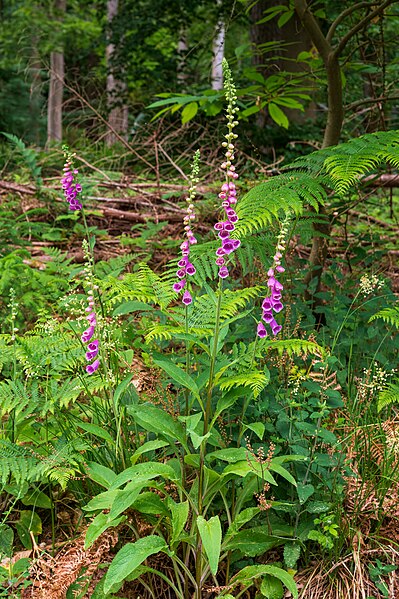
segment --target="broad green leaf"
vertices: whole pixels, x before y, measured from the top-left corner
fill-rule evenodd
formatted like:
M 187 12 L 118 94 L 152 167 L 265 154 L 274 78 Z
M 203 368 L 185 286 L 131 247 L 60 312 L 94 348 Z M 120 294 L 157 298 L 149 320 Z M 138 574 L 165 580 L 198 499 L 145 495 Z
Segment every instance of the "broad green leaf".
M 183 124 L 187 123 L 189 121 L 194 118 L 198 111 L 198 103 L 196 102 L 192 102 L 188 104 L 187 104 L 182 111 L 181 119 Z
M 118 385 L 116 389 L 114 394 L 113 399 L 115 406 L 119 406 L 119 401 L 130 384 L 133 377 L 133 373 L 131 373 Z
M 34 505 L 36 507 L 47 509 L 51 509 L 52 505 L 51 499 L 43 492 L 36 488 L 37 489 L 32 489 L 21 499 L 22 503 L 26 506 Z
M 275 104 L 271 102 L 271 103 L 268 104 L 268 110 L 271 117 L 278 125 L 284 127 L 284 128 L 288 128 L 289 124 L 288 118 L 287 117 L 283 111 Z
M 282 599 L 284 596 L 284 590 L 281 581 L 277 578 L 266 573 L 263 577 L 260 590 L 262 595 L 265 599 Z
M 244 477 L 250 473 L 255 474 L 260 478 L 276 486 L 277 486 L 277 482 L 268 470 L 261 464 L 255 461 L 247 462 L 249 461 L 240 461 L 230 465 L 225 468 L 222 475 L 225 476 L 231 474 L 235 474 L 239 476 Z
M 88 470 L 87 471 L 89 478 L 100 485 L 108 489 L 109 487 L 116 478 L 116 474 L 110 469 L 102 465 L 95 462 L 88 462 L 87 465 Z
M 261 422 L 256 422 L 254 423 L 245 425 L 245 429 L 253 431 L 258 437 L 262 441 L 263 437 L 265 429 L 265 425 Z
M 175 503 L 171 498 L 168 505 L 172 515 L 172 534 L 170 542 L 171 546 L 178 540 L 179 536 L 183 530 L 188 518 L 189 510 L 189 505 L 188 501 L 180 503 Z
M 208 559 L 210 569 L 213 575 L 217 574 L 220 555 L 222 534 L 221 524 L 218 516 L 214 516 L 207 521 L 201 516 L 197 516 L 197 525 L 199 533 L 200 534 L 204 549 Z
M 166 438 L 174 445 L 177 441 L 181 443 L 186 450 L 188 450 L 186 440 L 185 432 L 181 423 L 173 419 L 172 416 L 165 411 L 154 406 L 146 405 L 135 405 L 133 406 L 128 406 L 127 409 L 128 413 L 131 414 L 135 421 L 146 430 Z
M 266 574 L 273 576 L 279 579 L 293 595 L 294 599 L 298 599 L 298 591 L 293 577 L 287 572 L 281 568 L 271 565 L 256 565 L 245 567 L 233 577 L 232 582 L 235 583 L 247 583 L 253 580 L 261 577 Z
M 93 520 L 89 526 L 86 533 L 85 542 L 84 546 L 85 550 L 89 548 L 100 535 L 106 530 L 111 527 L 115 527 L 119 525 L 124 519 L 125 521 L 125 516 L 121 516 L 115 520 L 109 519 L 108 514 L 100 513 Z
M 120 487 L 127 482 L 133 481 L 134 485 L 141 484 L 158 477 L 162 477 L 168 480 L 176 480 L 177 476 L 173 468 L 167 464 L 155 462 L 144 462 L 128 468 L 116 476 L 110 488 L 111 489 L 115 489 Z
M 243 447 L 238 448 L 229 448 L 215 451 L 207 454 L 206 458 L 210 460 L 217 459 L 231 463 L 235 463 L 246 459 L 248 455 L 248 450 Z
M 315 490 L 314 486 L 311 484 L 307 484 L 305 485 L 301 483 L 297 483 L 297 492 L 299 500 L 300 503 L 303 504 L 314 494 Z
M 145 453 L 159 449 L 167 446 L 169 443 L 165 441 L 159 440 L 153 440 L 145 443 L 138 448 L 130 458 L 132 465 L 136 463 L 138 458 Z
M 291 474 L 284 468 L 278 464 L 274 463 L 273 464 L 273 459 L 272 459 L 269 465 L 269 469 L 274 472 L 280 475 L 281 476 L 293 485 L 297 487 L 297 484 L 295 480 Z
M 285 564 L 288 569 L 295 569 L 301 552 L 301 545 L 296 542 L 291 543 L 286 543 L 284 547 L 284 560 Z
M 104 591 L 107 592 L 111 589 L 113 585 L 124 580 L 151 555 L 158 553 L 167 549 L 167 545 L 163 539 L 155 535 L 145 537 L 141 538 L 134 543 L 129 543 L 123 546 L 115 556 L 107 572 L 104 584 Z
M 239 529 L 257 515 L 258 515 L 260 511 L 259 507 L 251 507 L 245 509 L 238 513 L 229 527 L 226 533 L 225 539 L 226 539 L 238 533 Z
M 119 490 L 119 492 L 116 496 L 113 502 L 108 516 L 110 519 L 114 519 L 126 510 L 131 507 L 139 495 L 142 489 L 142 485 L 138 485 L 137 487 L 130 488 L 130 487 L 123 490 Z
M 84 430 L 95 436 L 107 441 L 112 442 L 113 442 L 113 440 L 110 434 L 106 430 L 99 426 L 95 424 L 90 423 L 80 422 L 78 426 Z
M 166 507 L 164 500 L 162 500 L 160 496 L 153 492 L 147 491 L 140 494 L 133 504 L 132 507 L 133 509 L 142 513 L 149 514 L 154 514 L 164 516 L 169 516 L 169 512 Z
M 188 389 L 192 392 L 195 397 L 199 397 L 199 392 L 198 387 L 194 379 L 181 368 L 169 360 L 165 359 L 158 358 L 154 358 L 154 363 L 167 373 L 172 380 L 182 386 Z
M 13 552 L 13 548 L 14 534 L 13 530 L 8 526 L 4 524 L 0 524 L 0 558 L 5 557 L 11 557 Z
M 151 305 L 143 302 L 137 301 L 127 301 L 118 306 L 113 312 L 113 316 L 124 315 L 132 312 L 141 311 L 149 311 L 155 309 Z
M 275 532 L 272 536 L 264 525 L 240 531 L 229 539 L 223 546 L 223 550 L 239 550 L 244 556 L 253 557 L 260 555 L 273 548 L 284 544 L 287 540 L 282 537 L 291 536 L 292 532 L 292 528 L 288 526 L 280 526 Z
M 88 511 L 109 510 L 115 499 L 120 492 L 120 491 L 116 489 L 111 491 L 106 491 L 99 494 L 89 501 L 89 503 L 85 505 L 82 509 Z

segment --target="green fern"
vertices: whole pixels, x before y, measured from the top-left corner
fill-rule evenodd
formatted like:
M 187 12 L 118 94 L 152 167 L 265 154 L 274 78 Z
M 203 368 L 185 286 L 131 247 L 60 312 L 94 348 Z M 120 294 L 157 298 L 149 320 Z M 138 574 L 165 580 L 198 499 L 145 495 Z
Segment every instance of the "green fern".
M 2 132 L 2 133 L 14 146 L 16 150 L 19 154 L 21 156 L 22 160 L 30 171 L 34 180 L 38 187 L 40 187 L 44 184 L 41 176 L 41 167 L 38 163 L 38 156 L 36 151 L 30 148 L 27 148 L 24 142 L 16 136 L 10 133 Z
M 261 392 L 267 385 L 269 381 L 269 377 L 264 373 L 257 371 L 250 371 L 230 377 L 221 378 L 217 383 L 221 390 L 229 390 L 235 387 L 250 387 L 251 391 L 253 392 L 254 398 L 257 398 Z
M 319 345 L 317 343 L 300 339 L 285 339 L 283 340 L 265 340 L 263 343 L 264 350 L 270 349 L 273 350 L 277 350 L 279 355 L 286 353 L 290 356 L 294 355 L 299 356 L 305 356 L 308 354 L 313 354 L 321 357 L 325 356 L 325 350 Z
M 381 391 L 378 396 L 377 409 L 379 412 L 386 407 L 399 402 L 399 384 L 389 383 L 386 388 Z
M 256 186 L 252 189 L 241 199 L 237 206 L 237 212 L 239 219 L 234 233 L 238 238 L 242 238 L 252 233 L 269 227 L 273 220 L 292 213 L 298 216 L 302 213 L 305 205 L 309 204 L 317 210 L 319 204 L 326 201 L 327 195 L 322 182 L 304 172 L 297 171 L 283 174 L 272 178 L 266 182 Z
M 394 327 L 399 329 L 399 307 L 394 307 L 390 308 L 385 308 L 380 311 L 372 316 L 369 320 L 370 322 L 378 318 L 380 318 L 386 323 Z

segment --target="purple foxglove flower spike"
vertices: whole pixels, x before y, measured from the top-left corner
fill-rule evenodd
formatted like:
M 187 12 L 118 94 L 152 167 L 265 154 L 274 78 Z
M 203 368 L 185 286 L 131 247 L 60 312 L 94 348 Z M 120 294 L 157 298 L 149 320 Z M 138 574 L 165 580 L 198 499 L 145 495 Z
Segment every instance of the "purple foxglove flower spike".
M 229 271 L 224 262 L 221 266 L 220 255 L 229 254 L 238 249 L 240 244 L 239 240 L 231 239 L 230 235 L 235 229 L 235 225 L 238 221 L 238 217 L 235 210 L 231 207 L 237 203 L 235 181 L 238 177 L 234 164 L 234 141 L 238 136 L 232 131 L 238 123 L 236 119 L 238 108 L 236 105 L 237 101 L 236 89 L 233 81 L 231 72 L 226 60 L 223 58 L 223 68 L 225 93 L 228 104 L 227 109 L 227 124 L 228 132 L 222 145 L 225 149 L 225 160 L 220 167 L 226 171 L 226 181 L 222 184 L 219 198 L 222 199 L 222 207 L 225 211 L 226 221 L 215 223 L 214 228 L 219 232 L 218 236 L 222 241 L 222 248 L 218 248 L 216 252 L 216 265 L 220 266 L 218 273 L 219 277 L 223 279 L 229 276 Z
M 272 312 L 278 313 L 282 311 L 284 307 L 281 301 L 283 285 L 276 277 L 285 270 L 281 263 L 282 254 L 281 252 L 285 250 L 286 238 L 288 230 L 288 217 L 283 222 L 277 241 L 277 250 L 273 258 L 273 266 L 267 272 L 268 279 L 267 286 L 269 289 L 269 293 L 262 303 L 263 314 L 261 319 L 270 326 L 272 334 L 275 336 L 282 330 L 282 326 L 277 323 Z M 266 329 L 260 320 L 257 330 L 257 335 L 261 338 L 266 337 Z
M 196 195 L 196 184 L 198 183 L 199 163 L 200 154 L 198 149 L 194 155 L 190 180 L 189 196 L 186 198 L 187 204 L 186 214 L 183 219 L 186 238 L 180 246 L 182 253 L 182 258 L 178 263 L 179 269 L 175 274 L 180 280 L 173 285 L 173 289 L 176 293 L 180 293 L 186 285 L 186 275 L 193 276 L 196 271 L 195 267 L 189 260 L 190 246 L 198 242 L 191 229 L 191 223 L 195 218 L 193 201 Z M 182 302 L 186 305 L 192 304 L 192 298 L 190 293 L 186 290 L 183 295 Z M 222 230 L 223 226 L 219 228 Z
M 61 182 L 62 187 L 65 199 L 69 202 L 69 209 L 73 211 L 82 209 L 82 205 L 77 198 L 77 194 L 81 193 L 82 189 L 81 185 L 75 181 L 76 175 L 78 175 L 78 170 L 74 168 L 73 161 L 74 155 L 69 152 L 66 146 L 64 146 L 65 163 L 63 168 L 64 173 Z

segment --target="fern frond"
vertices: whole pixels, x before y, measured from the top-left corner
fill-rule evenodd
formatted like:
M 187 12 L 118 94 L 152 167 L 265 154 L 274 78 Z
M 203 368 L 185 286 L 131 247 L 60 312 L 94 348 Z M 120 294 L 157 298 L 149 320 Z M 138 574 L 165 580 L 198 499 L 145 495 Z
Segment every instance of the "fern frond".
M 32 380 L 28 388 L 19 380 L 14 381 L 8 380 L 0 383 L 0 414 L 2 417 L 13 412 L 17 418 L 24 411 L 25 418 L 36 411 L 39 401 L 38 383 Z
M 389 308 L 385 308 L 380 311 L 372 316 L 369 320 L 370 322 L 378 318 L 380 318 L 386 323 L 390 325 L 399 329 L 399 307 L 395 307 Z
M 259 231 L 267 227 L 280 216 L 293 213 L 297 216 L 301 214 L 305 205 L 309 204 L 317 210 L 318 205 L 325 202 L 327 197 L 326 192 L 321 182 L 305 172 L 298 171 L 282 174 L 254 187 L 243 197 L 237 205 L 237 212 L 239 219 L 234 233 L 241 238 L 255 231 Z
M 181 338 L 186 335 L 186 330 L 184 326 L 164 325 L 160 325 L 156 324 L 156 325 L 151 326 L 145 336 L 147 343 L 155 340 L 159 341 L 177 339 L 181 336 Z M 199 339 L 206 337 L 212 336 L 214 332 L 212 328 L 203 328 L 195 327 L 190 329 L 190 335 L 193 335 Z
M 255 399 L 257 398 L 261 392 L 267 385 L 269 381 L 269 377 L 263 373 L 258 371 L 249 371 L 235 376 L 222 378 L 217 382 L 221 390 L 229 390 L 235 387 L 241 387 L 239 386 L 250 387 Z
M 255 287 L 246 288 L 235 291 L 232 291 L 227 289 L 223 291 L 221 303 L 220 314 L 221 323 L 226 320 L 234 317 L 241 311 L 246 308 L 248 303 L 251 302 L 259 296 L 264 288 L 261 286 L 253 286 Z M 202 295 L 195 300 L 192 305 L 192 310 L 189 314 L 189 327 L 213 328 L 215 323 L 216 308 L 218 300 L 217 295 L 210 290 L 209 293 Z
M 126 301 L 135 300 L 157 304 L 164 310 L 176 296 L 172 288 L 173 282 L 176 282 L 172 278 L 171 273 L 161 276 L 155 273 L 146 265 L 142 264 L 138 272 L 126 274 L 122 280 L 110 277 L 104 282 L 100 283 L 101 287 L 107 289 L 111 292 L 111 296 L 108 301 L 112 305 Z
M 300 356 L 302 355 L 313 354 L 322 357 L 326 354 L 325 350 L 319 345 L 317 343 L 300 339 L 287 339 L 283 340 L 276 340 L 264 341 L 263 348 L 276 350 L 281 356 L 285 351 L 289 356 L 294 355 Z
M 389 383 L 386 388 L 381 391 L 378 396 L 377 407 L 378 412 L 379 412 L 386 407 L 399 402 L 399 384 Z

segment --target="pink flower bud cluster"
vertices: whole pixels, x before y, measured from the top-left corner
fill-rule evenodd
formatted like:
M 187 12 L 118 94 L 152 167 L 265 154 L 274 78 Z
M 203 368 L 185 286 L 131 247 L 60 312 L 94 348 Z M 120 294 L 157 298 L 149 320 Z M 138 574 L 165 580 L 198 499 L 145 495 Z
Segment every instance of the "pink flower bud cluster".
M 223 65 L 225 93 L 228 101 L 227 112 L 227 122 L 228 132 L 225 137 L 226 141 L 222 144 L 225 149 L 225 160 L 221 166 L 226 172 L 226 182 L 222 185 L 219 197 L 222 201 L 222 207 L 225 213 L 225 219 L 216 223 L 214 227 L 221 241 L 221 245 L 216 251 L 216 258 L 215 262 L 219 269 L 218 273 L 219 277 L 223 279 L 229 276 L 229 271 L 226 265 L 226 257 L 234 251 L 241 245 L 239 239 L 232 239 L 230 234 L 234 231 L 238 218 L 234 208 L 237 202 L 237 194 L 235 180 L 239 177 L 233 164 L 235 147 L 233 142 L 237 138 L 237 134 L 233 133 L 233 129 L 238 123 L 236 119 L 236 114 L 238 110 L 236 103 L 237 96 L 230 69 L 225 61 Z
M 68 156 L 63 169 L 64 173 L 61 182 L 64 195 L 66 199 L 69 203 L 69 208 L 74 211 L 82 209 L 82 205 L 77 197 L 79 193 L 81 193 L 82 189 L 81 185 L 75 182 L 75 177 L 78 173 L 78 170 L 73 168 L 72 159 Z
M 187 284 L 187 275 L 191 276 L 195 274 L 196 270 L 194 266 L 190 261 L 189 257 L 190 253 L 190 246 L 196 244 L 197 240 L 191 228 L 191 224 L 195 219 L 194 206 L 193 201 L 196 194 L 196 183 L 198 183 L 199 164 L 200 154 L 198 149 L 194 155 L 190 180 L 191 184 L 189 190 L 189 194 L 186 200 L 187 204 L 186 213 L 183 220 L 184 223 L 185 239 L 180 246 L 181 252 L 181 258 L 178 263 L 179 268 L 176 273 L 179 280 L 173 286 L 173 290 L 179 294 Z M 186 289 L 183 294 L 182 301 L 186 306 L 192 303 L 192 297 L 189 291 Z
M 93 291 L 89 290 L 88 301 L 88 305 L 85 310 L 89 314 L 85 317 L 88 320 L 89 326 L 83 333 L 81 337 L 82 342 L 87 344 L 87 351 L 85 355 L 87 361 L 89 362 L 94 361 L 86 366 L 86 370 L 88 374 L 92 374 L 99 368 L 99 359 L 96 359 L 99 351 L 99 340 L 90 341 L 94 335 L 96 324 L 97 324 L 96 315 L 94 307 L 94 300 Z
M 282 326 L 277 323 L 272 312 L 277 313 L 283 311 L 282 295 L 283 285 L 277 278 L 279 274 L 283 273 L 285 270 L 281 263 L 282 253 L 285 249 L 285 239 L 287 232 L 286 222 L 284 222 L 278 239 L 276 252 L 273 258 L 273 266 L 267 271 L 268 279 L 267 284 L 269 291 L 262 304 L 262 319 L 258 324 L 257 329 L 257 333 L 260 338 L 267 337 L 267 331 L 265 326 L 262 321 L 270 326 L 272 334 L 275 336 L 281 331 Z

